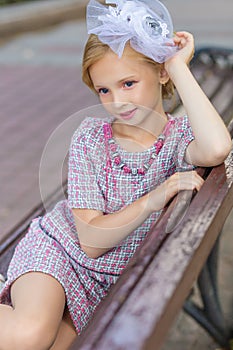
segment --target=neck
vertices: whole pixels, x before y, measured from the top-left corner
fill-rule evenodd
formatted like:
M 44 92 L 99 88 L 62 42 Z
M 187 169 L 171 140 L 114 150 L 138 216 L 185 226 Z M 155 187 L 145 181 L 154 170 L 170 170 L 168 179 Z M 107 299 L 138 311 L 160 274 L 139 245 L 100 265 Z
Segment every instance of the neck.
M 157 138 L 162 132 L 167 122 L 167 117 L 165 113 L 157 118 L 154 118 L 153 123 L 144 123 L 136 125 L 132 125 L 121 122 L 119 120 L 115 120 L 112 125 L 113 137 L 117 139 L 125 139 L 129 140 L 136 142 L 144 147 L 150 147 L 154 143 Z

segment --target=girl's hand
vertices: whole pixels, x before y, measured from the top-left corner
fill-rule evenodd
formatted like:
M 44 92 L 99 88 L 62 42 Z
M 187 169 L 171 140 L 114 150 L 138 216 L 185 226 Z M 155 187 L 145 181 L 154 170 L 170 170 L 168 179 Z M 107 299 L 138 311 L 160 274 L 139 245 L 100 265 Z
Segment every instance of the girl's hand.
M 173 39 L 174 43 L 179 49 L 176 54 L 169 59 L 165 62 L 165 70 L 171 64 L 178 59 L 180 59 L 187 64 L 190 62 L 194 54 L 194 39 L 192 34 L 184 31 L 180 32 L 176 32 L 176 33 Z
M 196 171 L 188 171 L 186 172 L 178 172 L 174 174 L 163 183 L 154 190 L 149 193 L 149 205 L 152 212 L 158 210 L 163 209 L 166 205 L 179 191 L 184 190 L 195 190 L 199 191 L 204 182 L 204 180 L 198 175 Z

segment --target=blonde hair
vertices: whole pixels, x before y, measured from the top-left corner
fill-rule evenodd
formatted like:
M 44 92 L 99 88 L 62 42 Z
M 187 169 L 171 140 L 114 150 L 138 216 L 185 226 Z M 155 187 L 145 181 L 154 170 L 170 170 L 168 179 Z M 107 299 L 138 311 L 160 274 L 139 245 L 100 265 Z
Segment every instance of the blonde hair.
M 96 93 L 93 84 L 90 74 L 90 67 L 105 56 L 106 53 L 110 50 L 109 46 L 103 43 L 99 40 L 97 35 L 91 34 L 89 37 L 85 46 L 83 57 L 82 66 L 82 77 L 83 81 L 90 89 Z M 174 92 L 174 86 L 170 78 L 167 83 L 162 86 L 162 95 L 163 99 L 171 98 Z M 163 67 L 163 64 L 158 63 L 138 52 L 137 52 L 131 48 L 134 56 L 136 56 L 143 61 L 151 64 L 157 71 Z M 126 45 L 129 47 L 131 46 L 128 44 Z

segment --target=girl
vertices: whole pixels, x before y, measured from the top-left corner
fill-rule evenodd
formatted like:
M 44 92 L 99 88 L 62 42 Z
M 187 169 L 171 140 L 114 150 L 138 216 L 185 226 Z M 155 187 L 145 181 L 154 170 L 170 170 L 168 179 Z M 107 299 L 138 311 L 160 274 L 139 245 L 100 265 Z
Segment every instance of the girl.
M 0 325 L 1 335 L 0 350 L 68 349 L 76 336 L 87 324 L 96 307 L 105 296 L 120 275 L 137 248 L 143 240 L 167 203 L 180 189 L 200 189 L 203 181 L 194 170 L 194 166 L 212 166 L 221 163 L 229 153 L 231 145 L 230 137 L 221 119 L 194 79 L 187 65 L 193 55 L 194 47 L 192 35 L 186 32 L 177 32 L 174 37 L 170 17 L 165 7 L 157 1 L 150 2 L 143 0 L 117 0 L 115 6 L 106 7 L 92 0 L 88 5 L 87 20 L 90 37 L 86 45 L 83 61 L 83 80 L 99 97 L 109 116 L 105 118 L 88 118 L 84 120 L 72 139 L 69 156 L 68 199 L 58 203 L 53 211 L 33 221 L 27 234 L 17 247 L 8 271 L 8 279 L 0 295 Z M 181 98 L 188 116 L 176 118 L 166 113 L 163 107 L 163 98 L 171 94 L 174 84 Z

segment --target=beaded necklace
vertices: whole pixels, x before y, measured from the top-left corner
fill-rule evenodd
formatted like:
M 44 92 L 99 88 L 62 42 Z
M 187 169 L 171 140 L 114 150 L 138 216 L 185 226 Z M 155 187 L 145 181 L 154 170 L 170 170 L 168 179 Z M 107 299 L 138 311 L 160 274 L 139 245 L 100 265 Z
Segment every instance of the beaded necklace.
M 113 159 L 114 164 L 119 168 L 126 174 L 139 175 L 145 175 L 146 171 L 148 171 L 148 170 L 153 162 L 156 158 L 161 150 L 164 144 L 164 142 L 172 124 L 174 124 L 174 120 L 170 119 L 167 123 L 163 131 L 163 133 L 161 133 L 157 139 L 154 144 L 155 150 L 151 155 L 150 159 L 147 163 L 143 164 L 141 168 L 131 168 L 125 163 L 122 160 L 118 151 L 117 150 L 117 146 L 114 139 L 113 140 L 113 135 L 111 126 L 108 122 L 103 125 L 104 131 L 104 135 L 109 145 Z

